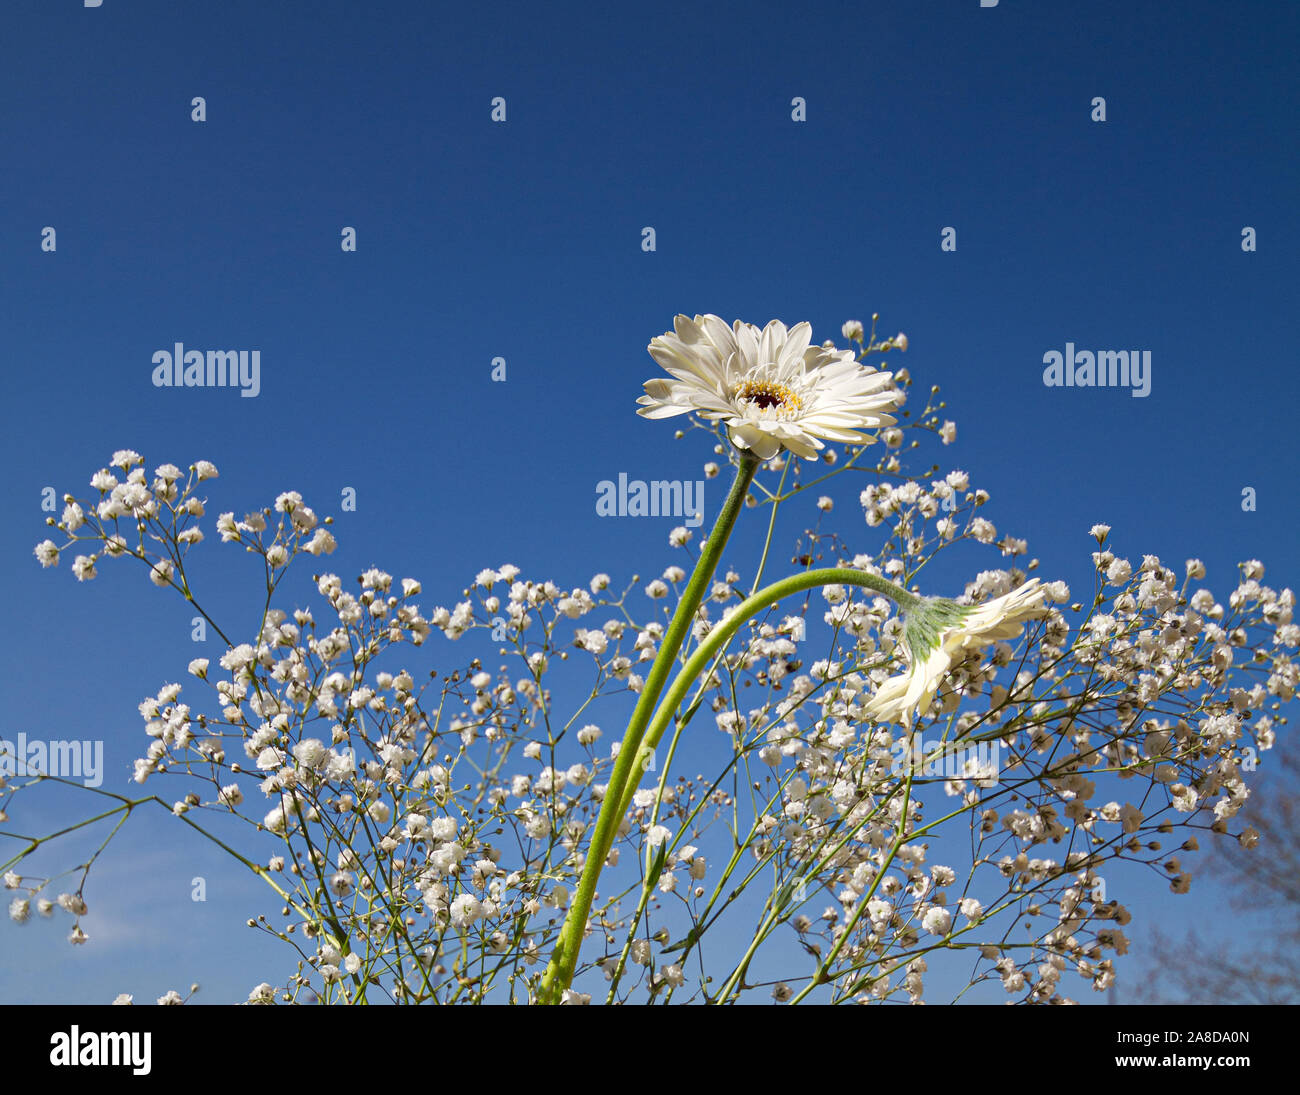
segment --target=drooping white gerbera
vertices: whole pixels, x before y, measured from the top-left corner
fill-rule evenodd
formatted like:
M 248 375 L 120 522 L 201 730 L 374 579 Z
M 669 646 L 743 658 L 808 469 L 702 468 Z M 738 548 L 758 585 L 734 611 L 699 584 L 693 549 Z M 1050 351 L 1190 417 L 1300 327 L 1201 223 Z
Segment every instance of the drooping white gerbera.
M 868 445 L 876 438 L 858 431 L 893 425 L 896 421 L 888 412 L 897 408 L 899 394 L 889 386 L 893 375 L 858 363 L 852 350 L 839 351 L 811 345 L 811 326 L 804 321 L 789 329 L 775 319 L 762 329 L 738 320 L 731 326 L 713 314 L 675 317 L 674 330 L 650 341 L 649 354 L 675 379 L 647 380 L 639 414 L 656 419 L 694 412 L 709 420 L 726 422 L 732 443 L 766 461 L 785 448 L 802 457 L 815 457 L 826 441 Z
M 901 645 L 909 660 L 909 670 L 886 681 L 864 706 L 864 712 L 873 722 L 898 723 L 910 730 L 914 717 L 926 715 L 944 677 L 972 651 L 997 641 L 1010 639 L 1019 634 L 1026 620 L 1042 614 L 1046 591 L 1035 577 L 1010 593 L 977 606 L 964 606 L 943 598 L 928 599 L 909 611 Z

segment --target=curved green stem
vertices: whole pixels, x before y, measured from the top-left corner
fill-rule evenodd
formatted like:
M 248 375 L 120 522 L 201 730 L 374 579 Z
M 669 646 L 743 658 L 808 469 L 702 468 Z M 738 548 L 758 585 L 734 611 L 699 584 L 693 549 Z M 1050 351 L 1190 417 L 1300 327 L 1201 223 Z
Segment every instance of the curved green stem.
M 854 585 L 868 588 L 890 599 L 904 612 L 916 605 L 921 598 L 880 577 L 850 568 L 824 568 L 795 575 L 769 585 L 743 601 L 728 618 L 715 627 L 698 647 L 667 691 L 640 746 L 641 755 L 647 757 L 661 739 L 692 683 L 704 671 L 710 660 L 734 635 L 745 622 L 787 596 L 815 587 L 836 584 Z M 636 787 L 624 788 L 619 815 L 625 813 Z
M 599 874 L 612 847 L 622 813 L 618 808 L 627 787 L 645 729 L 673 663 L 692 626 L 697 611 L 709 589 L 723 549 L 739 515 L 760 461 L 749 455 L 742 455 L 732 487 L 674 614 L 642 690 L 621 745 L 597 820 L 579 885 L 538 990 L 538 1003 L 558 1004 L 573 978 Z

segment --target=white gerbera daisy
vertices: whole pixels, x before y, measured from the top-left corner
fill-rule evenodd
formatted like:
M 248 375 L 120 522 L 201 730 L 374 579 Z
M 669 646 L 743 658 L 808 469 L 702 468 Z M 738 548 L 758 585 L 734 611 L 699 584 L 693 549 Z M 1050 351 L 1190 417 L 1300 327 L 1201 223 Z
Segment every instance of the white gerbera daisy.
M 868 445 L 876 438 L 858 431 L 893 425 L 898 393 L 890 387 L 892 375 L 858 363 L 852 350 L 839 351 L 811 345 L 811 326 L 804 321 L 789 329 L 775 319 L 763 329 L 737 320 L 732 327 L 713 314 L 675 317 L 674 331 L 653 339 L 648 348 L 651 355 L 674 379 L 647 380 L 638 413 L 649 418 L 663 418 L 693 412 L 709 420 L 726 422 L 732 443 L 766 461 L 785 448 L 801 457 L 815 457 L 825 441 Z
M 872 721 L 899 724 L 910 729 L 914 716 L 926 714 L 939 686 L 951 667 L 964 659 L 969 652 L 994 642 L 1016 637 L 1027 619 L 1041 615 L 1046 591 L 1035 577 L 1010 593 L 977 606 L 963 606 L 944 599 L 928 599 L 909 611 L 902 646 L 909 660 L 909 670 L 884 682 L 863 710 Z

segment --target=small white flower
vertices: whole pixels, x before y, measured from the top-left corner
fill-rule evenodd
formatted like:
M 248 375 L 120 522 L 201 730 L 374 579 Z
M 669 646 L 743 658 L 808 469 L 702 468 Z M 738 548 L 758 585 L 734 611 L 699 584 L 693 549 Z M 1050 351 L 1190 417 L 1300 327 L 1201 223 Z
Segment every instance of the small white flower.
M 922 925 L 929 934 L 942 937 L 949 933 L 952 921 L 952 915 L 950 911 L 942 906 L 934 905 L 927 910 L 922 919 Z
M 589 630 L 579 635 L 578 642 L 581 647 L 592 654 L 599 655 L 605 652 L 609 641 L 603 631 Z
M 57 899 L 58 905 L 66 911 L 73 915 L 80 916 L 85 914 L 87 910 L 86 904 L 79 894 L 60 893 Z
M 264 827 L 273 833 L 284 835 L 288 828 L 288 821 L 283 803 L 275 807 L 265 815 L 263 823 Z
M 1195 810 L 1198 796 L 1196 790 L 1182 783 L 1173 783 L 1169 788 L 1171 795 L 1172 804 L 1177 811 L 1190 813 Z
M 280 767 L 285 758 L 283 752 L 277 748 L 268 746 L 260 750 L 256 758 L 256 765 L 259 770 L 268 771 Z
M 267 983 L 261 983 L 253 988 L 248 995 L 248 1003 L 253 1004 L 271 1004 L 274 999 L 274 987 Z
M 461 894 L 450 903 L 450 915 L 453 924 L 458 927 L 464 927 L 472 924 L 481 917 L 483 911 L 481 902 L 471 894 Z
M 249 667 L 256 661 L 256 652 L 250 644 L 244 643 L 230 649 L 219 660 L 220 667 L 236 674 L 240 671 Z
M 1145 817 L 1142 811 L 1131 804 L 1125 803 L 1118 812 L 1118 819 L 1121 823 L 1123 831 L 1130 834 L 1135 833 L 1140 829 Z
M 333 553 L 337 544 L 332 534 L 322 527 L 315 530 L 312 540 L 303 545 L 303 549 L 314 556 Z
M 323 742 L 314 738 L 306 738 L 293 747 L 293 753 L 299 765 L 308 769 L 319 769 L 329 757 L 329 752 Z

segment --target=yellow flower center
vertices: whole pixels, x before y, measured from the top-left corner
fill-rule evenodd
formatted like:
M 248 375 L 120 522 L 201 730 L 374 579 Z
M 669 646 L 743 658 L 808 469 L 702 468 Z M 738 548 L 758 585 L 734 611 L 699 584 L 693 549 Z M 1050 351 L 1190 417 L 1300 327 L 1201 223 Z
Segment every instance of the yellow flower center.
M 803 404 L 798 394 L 786 385 L 772 381 L 746 380 L 736 394 L 737 398 L 756 404 L 761 409 L 788 413 L 797 412 Z

